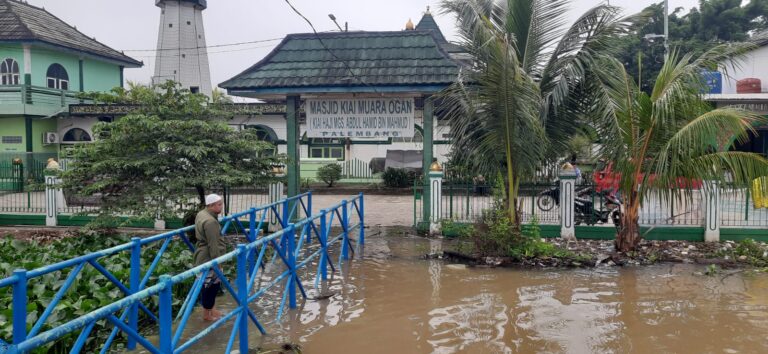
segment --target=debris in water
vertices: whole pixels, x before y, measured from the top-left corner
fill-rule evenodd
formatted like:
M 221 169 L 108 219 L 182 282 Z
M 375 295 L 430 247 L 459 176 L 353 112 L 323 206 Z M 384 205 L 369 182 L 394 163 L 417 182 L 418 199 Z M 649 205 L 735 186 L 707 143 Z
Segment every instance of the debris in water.
M 449 264 L 445 267 L 449 269 L 460 270 L 465 270 L 468 268 L 467 265 L 463 264 Z

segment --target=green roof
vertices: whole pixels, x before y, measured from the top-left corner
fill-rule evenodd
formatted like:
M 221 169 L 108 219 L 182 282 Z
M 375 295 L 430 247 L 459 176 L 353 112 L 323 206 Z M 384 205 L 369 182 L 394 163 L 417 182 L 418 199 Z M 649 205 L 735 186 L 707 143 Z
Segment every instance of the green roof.
M 128 67 L 140 67 L 144 64 L 111 48 L 80 32 L 44 9 L 30 5 L 25 2 L 6 0 L 0 0 L 0 43 L 6 42 L 39 43 L 50 45 L 92 55 L 99 59 L 112 61 Z
M 417 86 L 421 85 L 445 87 L 455 81 L 458 73 L 458 65 L 439 44 L 433 31 L 407 31 L 377 32 L 345 32 L 297 34 L 290 34 L 266 57 L 243 72 L 219 85 L 234 94 L 287 92 L 291 89 L 307 89 L 303 92 L 324 92 L 323 90 L 313 91 L 313 88 L 345 88 L 350 92 L 366 87 L 381 87 L 384 92 L 388 86 Z
M 418 23 L 415 28 L 417 30 L 432 31 L 438 43 L 443 49 L 449 53 L 457 53 L 466 52 L 463 48 L 458 45 L 448 42 L 433 17 L 429 12 L 426 12 Z

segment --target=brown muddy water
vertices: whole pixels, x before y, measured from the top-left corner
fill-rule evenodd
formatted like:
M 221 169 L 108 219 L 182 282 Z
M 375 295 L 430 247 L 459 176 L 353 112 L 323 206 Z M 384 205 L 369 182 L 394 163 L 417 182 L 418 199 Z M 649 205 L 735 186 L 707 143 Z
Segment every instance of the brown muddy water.
M 768 275 L 729 271 L 713 276 L 700 275 L 704 266 L 675 264 L 638 267 L 583 269 L 549 269 L 543 270 L 467 268 L 437 260 L 424 260 L 420 255 L 441 250 L 441 241 L 401 235 L 386 235 L 371 229 L 362 260 L 355 260 L 323 290 L 337 293 L 325 300 L 308 300 L 286 315 L 280 323 L 274 323 L 276 303 L 264 301 L 251 306 L 271 334 L 262 337 L 254 328 L 251 332 L 251 348 L 275 348 L 284 342 L 299 343 L 305 353 L 710 353 L 768 353 Z M 224 351 L 230 332 L 230 326 L 212 334 L 188 352 L 215 353 Z M 309 279 L 314 273 L 303 276 L 310 295 L 316 294 Z M 218 301 L 225 310 L 232 303 L 220 296 Z M 195 321 L 191 326 L 199 328 L 203 324 Z

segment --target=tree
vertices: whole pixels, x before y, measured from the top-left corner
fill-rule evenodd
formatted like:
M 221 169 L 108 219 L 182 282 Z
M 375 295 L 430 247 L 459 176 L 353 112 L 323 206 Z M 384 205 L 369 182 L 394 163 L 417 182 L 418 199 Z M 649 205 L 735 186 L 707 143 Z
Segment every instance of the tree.
M 319 179 L 326 183 L 328 187 L 332 187 L 335 182 L 341 179 L 342 167 L 337 164 L 333 163 L 329 164 L 323 166 L 318 169 L 317 175 Z
M 613 169 L 620 177 L 618 188 L 624 204 L 624 211 L 616 239 L 616 249 L 626 252 L 634 249 L 641 239 L 639 224 L 639 211 L 645 200 L 651 193 L 668 202 L 680 194 L 690 200 L 695 186 L 701 181 L 723 181 L 728 173 L 734 183 L 748 183 L 754 178 L 768 174 L 768 161 L 757 154 L 727 151 L 732 140 L 744 141 L 753 130 L 752 126 L 763 118 L 739 108 L 721 108 L 712 110 L 708 103 L 703 101 L 700 94 L 702 86 L 700 71 L 704 68 L 724 67 L 723 63 L 753 47 L 746 44 L 733 43 L 714 47 L 696 59 L 690 53 L 682 55 L 677 50 L 673 50 L 662 67 L 650 94 L 643 91 L 621 63 L 614 59 L 605 60 L 603 65 L 607 70 L 595 71 L 597 79 L 589 82 L 596 86 L 595 96 L 590 99 L 594 104 L 594 124 L 602 140 L 601 157 L 612 162 Z M 703 188 L 711 188 L 706 182 Z
M 216 88 L 212 90 L 211 101 L 211 102 L 219 104 L 233 103 L 233 99 L 220 89 Z
M 583 103 L 579 99 L 587 70 L 596 64 L 599 58 L 612 54 L 612 39 L 628 30 L 632 18 L 621 19 L 617 8 L 603 5 L 587 10 L 570 28 L 563 28 L 568 0 L 448 0 L 443 2 L 444 9 L 457 17 L 459 32 L 464 46 L 472 57 L 472 67 L 464 69 L 458 81 L 439 95 L 441 113 L 449 120 L 452 129 L 453 149 L 465 153 L 473 171 L 488 176 L 504 175 L 508 216 L 513 224 L 517 223 L 517 196 L 521 181 L 532 177 L 545 158 L 566 150 L 570 135 L 578 129 L 577 111 Z
M 81 195 L 101 195 L 102 215 L 130 215 L 143 218 L 178 217 L 180 213 L 200 207 L 193 202 L 197 199 L 203 205 L 206 192 L 224 187 L 263 184 L 271 177 L 269 173 L 273 164 L 280 162 L 278 158 L 263 153 L 273 147 L 269 144 L 258 140 L 255 132 L 251 130 L 235 131 L 224 123 L 227 116 L 216 104 L 210 104 L 205 96 L 178 89 L 178 84 L 171 82 L 154 87 L 135 86 L 129 92 L 119 87 L 107 94 L 97 93 L 90 96 L 100 102 L 132 104 L 137 105 L 135 111 L 111 123 L 97 123 L 94 128 L 96 138 L 94 143 L 79 145 L 74 151 L 72 168 L 63 174 L 63 187 Z
M 693 7 L 687 14 L 683 14 L 684 8 L 676 8 L 669 14 L 669 47 L 675 47 L 682 53 L 691 53 L 698 55 L 721 43 L 748 40 L 757 33 L 768 28 L 768 0 L 752 0 L 742 5 L 742 0 L 700 0 L 698 8 Z M 663 2 L 646 7 L 643 12 L 647 20 L 638 23 L 620 43 L 619 59 L 626 67 L 630 75 L 636 78 L 641 77 L 642 89 L 649 93 L 663 64 L 664 52 L 663 39 L 648 40 L 643 38 L 649 34 L 663 34 L 663 23 L 664 15 Z

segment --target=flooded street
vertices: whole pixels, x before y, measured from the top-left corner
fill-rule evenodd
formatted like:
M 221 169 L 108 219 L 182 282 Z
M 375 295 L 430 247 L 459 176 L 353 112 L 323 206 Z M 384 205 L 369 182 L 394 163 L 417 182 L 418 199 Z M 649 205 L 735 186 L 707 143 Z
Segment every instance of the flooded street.
M 704 270 L 703 266 L 672 264 L 643 267 L 534 270 L 467 268 L 437 260 L 423 260 L 419 255 L 440 250 L 440 241 L 400 235 L 387 235 L 371 229 L 363 258 L 353 261 L 343 277 L 337 276 L 323 293 L 330 291 L 337 293 L 328 299 L 307 301 L 296 310 L 289 312 L 280 323 L 274 323 L 276 304 L 264 302 L 252 308 L 271 334 L 262 338 L 254 328 L 251 332 L 251 347 L 274 348 L 284 342 L 300 343 L 304 353 L 611 353 L 750 353 L 768 352 L 768 276 L 727 270 L 714 276 L 696 275 Z M 230 332 L 228 327 L 213 334 L 191 349 L 195 353 L 223 352 Z M 316 293 L 312 285 L 314 273 L 303 276 L 310 296 Z M 219 301 L 226 310 L 227 299 L 220 296 Z

